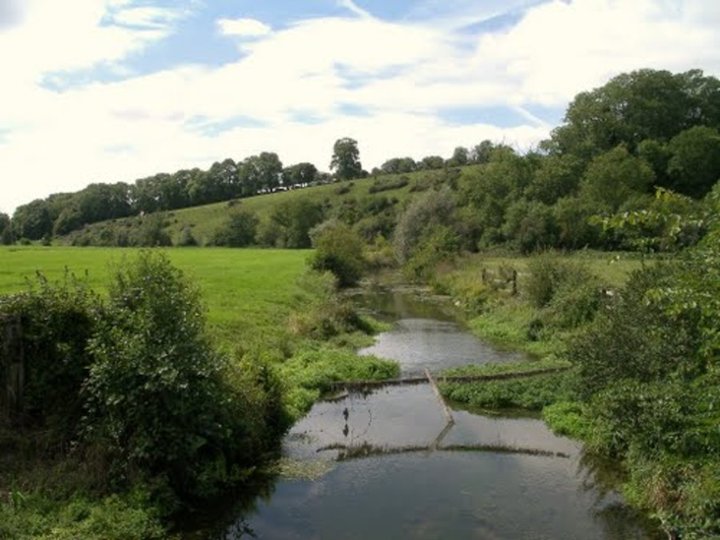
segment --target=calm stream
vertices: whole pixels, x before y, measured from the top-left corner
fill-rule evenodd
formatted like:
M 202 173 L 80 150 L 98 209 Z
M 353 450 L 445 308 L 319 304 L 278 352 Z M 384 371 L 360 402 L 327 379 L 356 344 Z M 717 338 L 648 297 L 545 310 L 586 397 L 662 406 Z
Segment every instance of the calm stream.
M 313 479 L 279 479 L 217 537 L 228 540 L 237 538 L 286 539 L 639 539 L 652 537 L 624 506 L 618 495 L 595 487 L 594 475 L 584 466 L 580 444 L 552 434 L 539 419 L 524 417 L 491 417 L 453 408 L 454 425 L 448 425 L 440 405 L 429 385 L 383 387 L 370 393 L 352 393 L 334 402 L 319 402 L 287 435 L 282 448 L 287 461 L 315 473 Z M 397 359 L 406 374 L 469 363 L 510 362 L 523 356 L 495 350 L 464 331 L 437 304 L 422 301 L 407 293 L 364 294 L 361 303 L 381 318 L 394 321 L 393 328 L 379 336 L 375 345 L 362 352 Z

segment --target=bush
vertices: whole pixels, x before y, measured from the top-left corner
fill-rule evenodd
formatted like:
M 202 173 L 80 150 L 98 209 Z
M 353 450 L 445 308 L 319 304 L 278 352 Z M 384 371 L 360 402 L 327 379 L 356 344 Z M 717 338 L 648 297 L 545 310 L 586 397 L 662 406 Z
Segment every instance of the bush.
M 406 176 L 394 177 L 391 176 L 374 181 L 372 185 L 369 187 L 368 192 L 372 194 L 375 193 L 397 189 L 399 189 L 408 185 L 409 181 Z
M 241 247 L 252 245 L 255 241 L 259 221 L 255 214 L 246 210 L 240 210 L 231 214 L 227 221 L 216 232 L 211 243 L 218 246 Z
M 191 227 L 187 226 L 182 229 L 180 236 L 178 240 L 177 245 L 183 247 L 188 247 L 197 246 L 198 242 L 192 233 Z
M 294 334 L 319 340 L 327 340 L 342 334 L 358 332 L 369 334 L 373 331 L 372 327 L 358 314 L 349 301 L 336 293 L 337 279 L 329 272 L 318 273 L 314 272 L 304 275 L 298 284 L 305 292 L 304 297 L 298 298 L 304 309 L 293 314 L 289 322 L 289 328 Z
M 81 413 L 81 403 L 78 395 L 93 359 L 86 349 L 87 343 L 95 331 L 100 307 L 99 299 L 90 292 L 84 284 L 66 274 L 64 281 L 53 285 L 42 276 L 38 274 L 37 287 L 28 292 L 10 296 L 0 297 L 0 324 L 19 325 L 18 343 L 9 343 L 10 350 L 22 350 L 25 361 L 25 381 L 23 402 L 12 418 L 29 425 L 43 425 L 62 437 L 71 437 Z M 10 358 L 0 363 L 0 382 L 4 389 L 9 374 L 3 369 L 9 364 Z M 9 336 L 8 332 L 0 331 L 0 354 L 5 348 L 3 342 Z
M 176 493 L 182 496 L 209 496 L 225 483 L 233 481 L 237 463 L 257 461 L 257 449 L 262 447 L 264 432 L 257 433 L 258 425 L 262 429 L 263 412 L 256 409 L 254 400 L 240 400 L 227 382 L 228 364 L 210 348 L 205 332 L 203 312 L 198 292 L 164 256 L 142 252 L 135 263 L 116 275 L 110 291 L 111 316 L 102 322 L 88 348 L 96 358 L 83 389 L 86 413 L 83 432 L 85 440 L 106 455 L 112 466 L 111 474 L 116 481 L 131 479 L 136 475 L 166 476 Z
M 592 274 L 582 265 L 565 261 L 549 253 L 531 258 L 528 264 L 529 276 L 525 286 L 525 292 L 532 305 L 537 308 L 542 308 L 548 305 L 561 288 L 578 286 L 593 280 Z
M 364 248 L 363 242 L 359 235 L 342 223 L 336 222 L 326 222 L 313 230 L 311 234 L 316 251 L 311 260 L 312 268 L 319 271 L 331 271 L 337 279 L 340 287 L 355 285 L 362 275 L 365 267 L 365 262 L 363 254 Z
M 571 342 L 568 355 L 579 364 L 583 384 L 589 395 L 626 379 L 644 382 L 662 379 L 673 373 L 685 379 L 698 375 L 706 369 L 703 361 L 699 358 L 700 338 L 698 327 L 698 313 L 691 310 L 685 313 L 668 314 L 656 304 L 650 301 L 649 291 L 670 286 L 674 272 L 673 268 L 658 265 L 634 273 L 625 287 L 587 329 Z

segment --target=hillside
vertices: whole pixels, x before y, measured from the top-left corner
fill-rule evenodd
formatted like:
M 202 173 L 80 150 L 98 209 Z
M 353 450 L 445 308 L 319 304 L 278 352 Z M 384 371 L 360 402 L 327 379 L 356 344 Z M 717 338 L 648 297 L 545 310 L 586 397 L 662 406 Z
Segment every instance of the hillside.
M 57 238 L 56 242 L 62 245 L 85 245 L 108 246 L 146 245 L 150 242 L 133 240 L 134 233 L 141 234 L 143 227 L 159 227 L 162 231 L 160 244 L 173 245 L 183 245 L 183 235 L 189 232 L 197 245 L 213 245 L 216 234 L 233 214 L 242 211 L 256 216 L 259 227 L 270 222 L 275 211 L 279 208 L 306 203 L 320 209 L 319 215 L 323 218 L 335 217 L 347 219 L 347 214 L 392 214 L 393 219 L 404 203 L 415 194 L 437 187 L 460 174 L 460 168 L 413 172 L 405 174 L 388 174 L 272 193 L 176 210 L 110 220 L 87 225 L 81 229 Z M 472 169 L 478 166 L 463 167 Z M 289 247 L 308 247 L 301 245 Z

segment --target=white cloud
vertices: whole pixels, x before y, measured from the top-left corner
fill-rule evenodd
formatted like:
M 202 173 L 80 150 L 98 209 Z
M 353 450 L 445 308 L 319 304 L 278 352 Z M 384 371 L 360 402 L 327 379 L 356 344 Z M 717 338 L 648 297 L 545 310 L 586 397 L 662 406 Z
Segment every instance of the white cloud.
M 347 9 L 354 14 L 362 18 L 372 18 L 372 15 L 367 11 L 361 8 L 355 3 L 351 0 L 337 0 L 338 5 Z
M 117 24 L 131 26 L 150 28 L 160 30 L 168 30 L 173 23 L 183 17 L 183 12 L 176 9 L 146 6 L 142 7 L 131 7 L 120 10 L 112 16 L 112 21 Z
M 213 161 L 227 157 L 239 159 L 264 150 L 276 151 L 286 164 L 308 159 L 326 170 L 334 140 L 347 135 L 358 139 L 363 163 L 368 169 L 393 156 L 450 155 L 455 145 L 473 145 L 483 139 L 499 140 L 526 149 L 548 135 L 550 127 L 527 111 L 532 104 L 563 106 L 578 92 L 601 84 L 619 72 L 646 66 L 679 71 L 697 67 L 717 76 L 720 71 L 715 28 L 720 24 L 720 12 L 713 1 L 588 0 L 554 1 L 530 9 L 522 20 L 511 28 L 478 36 L 459 34 L 431 21 L 391 23 L 370 17 L 324 18 L 301 21 L 273 31 L 258 20 L 240 19 L 217 21 L 219 30 L 229 36 L 263 38 L 242 41 L 242 53 L 236 61 L 217 67 L 185 66 L 113 83 L 95 84 L 58 93 L 37 86 L 37 76 L 50 71 L 92 66 L 100 62 L 119 61 L 172 31 L 172 20 L 159 12 L 135 11 L 129 0 L 78 0 L 69 17 L 65 3 L 31 0 L 32 14 L 23 25 L 0 32 L 0 63 L 5 69 L 0 104 L 0 177 L 3 183 L 0 210 L 10 211 L 17 205 L 53 192 L 79 189 L 91 181 L 131 181 L 141 176 L 193 166 L 208 167 Z M 459 126 L 441 120 L 435 111 L 445 107 L 510 107 L 527 119 L 527 124 L 509 129 L 483 124 Z M 240 126 L 211 135 L 196 128 L 197 123 L 220 124 L 232 118 L 252 118 L 261 126 Z M 101 25 L 108 12 L 118 20 L 133 21 L 142 29 Z M 473 1 L 456 4 L 471 19 L 483 15 Z M 340 113 L 345 105 L 371 113 L 368 117 Z M 298 112 L 318 120 L 311 125 L 297 122 Z M 152 27 L 168 20 L 165 28 Z
M 258 37 L 267 35 L 272 31 L 271 27 L 262 22 L 255 19 L 244 18 L 238 19 L 221 19 L 217 21 L 218 28 L 223 35 L 227 35 L 243 37 Z

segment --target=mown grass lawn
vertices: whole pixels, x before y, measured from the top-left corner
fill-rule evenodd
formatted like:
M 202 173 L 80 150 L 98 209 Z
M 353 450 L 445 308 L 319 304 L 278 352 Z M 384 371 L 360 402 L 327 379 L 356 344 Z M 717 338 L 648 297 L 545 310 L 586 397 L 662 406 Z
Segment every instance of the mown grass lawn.
M 271 339 L 276 335 L 285 331 L 287 318 L 293 308 L 298 306 L 301 289 L 296 280 L 304 273 L 310 250 L 202 248 L 169 248 L 164 251 L 175 265 L 184 271 L 191 280 L 200 287 L 208 310 L 208 321 L 212 335 L 223 345 L 233 346 L 245 340 Z M 115 271 L 120 269 L 139 250 L 132 248 L 91 248 L 18 246 L 0 248 L 0 295 L 27 289 L 29 283 L 36 282 L 36 273 L 40 272 L 51 281 L 62 279 L 67 271 L 86 280 L 90 287 L 99 292 L 105 291 Z

